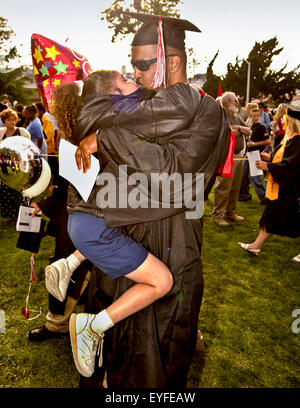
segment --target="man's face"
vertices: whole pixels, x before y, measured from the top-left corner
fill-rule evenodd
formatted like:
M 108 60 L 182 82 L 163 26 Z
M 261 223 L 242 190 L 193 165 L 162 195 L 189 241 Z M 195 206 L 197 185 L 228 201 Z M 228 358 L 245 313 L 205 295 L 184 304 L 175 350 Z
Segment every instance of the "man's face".
M 239 112 L 238 105 L 238 101 L 236 97 L 232 97 L 231 100 L 230 104 L 228 106 L 229 113 L 234 114 Z
M 251 114 L 251 118 L 252 124 L 256 124 L 259 123 L 260 117 L 260 112 L 252 112 Z
M 138 85 L 148 89 L 152 89 L 152 85 L 153 79 L 155 75 L 157 63 L 155 62 L 150 65 L 148 70 L 143 71 L 137 68 L 139 67 L 134 66 L 134 77 Z M 133 65 L 136 61 L 151 60 L 157 57 L 156 47 L 152 45 L 146 45 L 142 46 L 138 46 L 132 47 L 131 52 L 132 61 Z

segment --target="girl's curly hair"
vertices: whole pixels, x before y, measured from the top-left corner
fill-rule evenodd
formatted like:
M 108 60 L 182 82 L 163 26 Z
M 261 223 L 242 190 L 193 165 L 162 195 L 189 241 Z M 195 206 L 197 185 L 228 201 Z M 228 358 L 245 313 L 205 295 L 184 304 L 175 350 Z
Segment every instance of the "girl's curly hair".
M 55 118 L 60 132 L 62 136 L 72 142 L 72 130 L 76 122 L 79 110 L 82 105 L 81 95 L 80 97 L 79 92 L 78 84 L 70 82 L 62 85 L 55 89 L 54 94 L 53 104 L 51 112 Z
M 111 70 L 98 70 L 90 74 L 84 81 L 82 96 L 79 95 L 79 89 L 77 84 L 72 82 L 64 84 L 55 89 L 54 93 L 53 106 L 51 112 L 57 121 L 58 127 L 63 137 L 74 143 L 72 136 L 72 131 L 76 123 L 79 111 L 82 106 L 85 99 L 86 98 L 99 93 L 105 94 L 106 93 L 110 93 L 113 89 L 118 72 Z

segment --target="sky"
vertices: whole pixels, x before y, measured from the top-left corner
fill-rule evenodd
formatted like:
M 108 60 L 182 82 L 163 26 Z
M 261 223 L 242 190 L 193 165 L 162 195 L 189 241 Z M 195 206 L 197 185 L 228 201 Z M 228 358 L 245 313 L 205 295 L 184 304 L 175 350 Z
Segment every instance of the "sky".
M 280 55 L 274 58 L 272 68 L 280 70 L 288 61 L 287 70 L 294 69 L 300 62 L 299 32 L 300 0 L 253 0 L 249 1 L 237 0 L 184 0 L 180 7 L 181 17 L 189 20 L 201 29 L 201 33 L 194 33 L 188 32 L 186 36 L 186 48 L 193 47 L 196 56 L 200 63 L 197 73 L 205 73 L 207 65 L 219 49 L 219 55 L 214 64 L 214 72 L 218 75 L 225 75 L 228 62 L 234 63 L 237 56 L 241 59 L 246 59 L 256 41 L 261 42 L 277 35 L 279 46 L 284 48 Z M 110 42 L 114 31 L 109 29 L 106 21 L 101 21 L 101 12 L 112 4 L 114 0 L 13 0 L 0 3 L 0 15 L 8 20 L 8 24 L 16 33 L 14 40 L 22 57 L 20 63 L 32 65 L 30 42 L 32 33 L 40 34 L 73 49 L 87 58 L 93 70 L 100 69 L 112 69 L 121 70 L 122 65 L 126 66 L 128 72 L 131 71 L 129 60 L 131 37 L 115 43 Z

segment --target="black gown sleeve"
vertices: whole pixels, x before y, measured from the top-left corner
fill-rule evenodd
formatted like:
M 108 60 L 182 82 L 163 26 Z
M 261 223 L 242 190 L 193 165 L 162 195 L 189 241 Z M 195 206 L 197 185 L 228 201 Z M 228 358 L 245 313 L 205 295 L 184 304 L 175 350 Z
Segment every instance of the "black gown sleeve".
M 144 100 L 130 113 L 117 110 L 112 104 L 110 96 L 101 94 L 87 100 L 85 104 L 80 111 L 76 125 L 73 130 L 73 137 L 77 144 L 83 138 L 97 129 L 105 129 L 113 126 L 117 126 L 135 133 L 138 137 L 153 141 L 158 137 L 166 136 L 170 133 L 178 131 L 189 126 L 193 120 L 201 97 L 199 93 L 188 85 L 183 83 L 179 83 L 160 91 L 151 99 Z
M 224 136 L 226 139 L 226 148 L 227 148 L 229 137 L 229 125 L 222 109 L 212 98 L 205 96 L 199 106 L 195 119 L 189 128 L 183 130 L 173 134 L 168 138 L 158 138 L 157 143 L 152 143 L 145 140 L 134 133 L 122 128 L 115 126 L 111 128 L 100 130 L 97 134 L 98 148 L 110 159 L 114 161 L 118 164 L 126 164 L 129 168 L 146 173 L 157 172 L 163 172 L 172 173 L 177 172 L 182 173 L 186 172 L 193 173 L 205 170 L 211 158 L 210 153 L 216 147 L 216 143 L 220 134 L 225 135 L 220 138 L 224 146 Z M 219 163 L 214 163 L 215 167 Z M 222 159 L 224 159 L 224 153 Z
M 171 133 L 188 127 L 194 119 L 201 97 L 198 91 L 186 84 L 182 83 L 178 83 L 167 88 L 159 91 L 152 99 L 141 102 L 135 110 L 130 113 L 121 112 L 116 115 L 113 121 L 113 126 L 118 126 L 135 133 L 139 137 L 152 141 L 159 137 L 167 136 Z
M 67 195 L 68 190 L 69 182 L 59 175 L 57 181 L 56 179 L 57 188 L 54 189 L 52 195 L 51 195 L 37 203 L 43 213 L 49 218 L 51 218 L 59 216 L 59 212 L 62 211 L 62 207 L 66 207 Z

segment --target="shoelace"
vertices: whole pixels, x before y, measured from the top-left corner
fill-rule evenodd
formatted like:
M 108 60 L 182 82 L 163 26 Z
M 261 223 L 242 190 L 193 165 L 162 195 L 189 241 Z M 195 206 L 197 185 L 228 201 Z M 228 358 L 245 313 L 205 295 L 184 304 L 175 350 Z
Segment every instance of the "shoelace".
M 104 337 L 104 333 L 100 334 L 98 334 L 99 338 L 99 341 L 97 347 L 96 355 L 99 356 L 98 363 L 98 367 L 101 367 L 103 363 L 103 349 Z
M 98 340 L 96 352 L 96 357 L 99 356 L 98 361 L 98 367 L 101 367 L 103 363 L 103 349 L 104 337 L 104 333 L 102 333 L 100 334 L 94 331 L 91 326 L 93 320 L 95 319 L 96 315 L 95 315 L 92 320 L 91 322 L 90 320 L 89 326 L 87 330 L 90 336 L 94 337 L 95 335 L 98 339 Z

